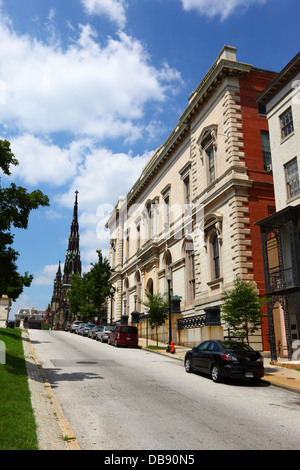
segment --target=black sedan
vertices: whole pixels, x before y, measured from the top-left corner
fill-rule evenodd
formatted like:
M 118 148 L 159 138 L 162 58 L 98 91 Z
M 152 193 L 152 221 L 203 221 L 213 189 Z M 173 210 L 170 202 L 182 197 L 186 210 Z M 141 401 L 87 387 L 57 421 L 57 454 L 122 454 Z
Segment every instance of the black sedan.
M 263 359 L 260 353 L 255 351 L 245 343 L 232 341 L 225 341 L 209 340 L 203 342 L 186 353 L 184 363 L 186 372 L 190 373 L 196 371 L 203 372 L 209 374 L 214 382 L 220 382 L 224 377 L 235 378 L 250 379 L 252 383 L 258 383 L 264 375 Z

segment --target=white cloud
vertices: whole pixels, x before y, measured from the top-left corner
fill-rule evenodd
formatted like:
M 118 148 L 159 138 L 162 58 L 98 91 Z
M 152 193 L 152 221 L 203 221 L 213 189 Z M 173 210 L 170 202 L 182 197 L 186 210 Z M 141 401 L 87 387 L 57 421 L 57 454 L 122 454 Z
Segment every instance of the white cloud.
M 108 242 L 108 235 L 104 227 L 111 211 L 115 206 L 120 196 L 126 195 L 139 176 L 150 155 L 149 153 L 142 156 L 138 156 L 134 157 L 126 154 L 114 154 L 110 150 L 102 148 L 92 148 L 87 156 L 84 163 L 79 167 L 77 175 L 72 182 L 72 189 L 57 197 L 56 202 L 63 206 L 71 208 L 74 200 L 74 189 L 78 190 L 80 238 L 80 243 L 82 259 L 87 261 L 91 260 L 91 253 L 96 257 L 96 250 L 101 249 L 106 250 Z
M 43 285 L 53 285 L 53 283 L 58 267 L 57 263 L 56 265 L 48 265 L 43 267 L 42 271 L 34 275 L 33 283 L 31 284 L 40 286 Z M 63 264 L 61 268 L 63 272 Z
M 7 24 L 0 23 L 0 79 L 5 85 L 5 104 L 0 106 L 0 124 L 19 129 L 23 132 L 46 134 L 67 131 L 74 135 L 86 135 L 98 138 L 125 136 L 130 141 L 141 137 L 141 128 L 135 128 L 136 121 L 143 116 L 146 105 L 150 102 L 164 102 L 170 90 L 170 84 L 176 84 L 180 79 L 180 74 L 164 63 L 161 70 L 151 66 L 147 52 L 140 42 L 122 32 L 117 39 L 109 38 L 104 46 L 98 42 L 97 34 L 90 25 L 80 26 L 79 36 L 64 49 L 52 40 L 48 45 L 26 35 L 19 36 L 9 28 Z
M 24 135 L 11 139 L 11 148 L 20 164 L 12 170 L 13 175 L 23 179 L 28 184 L 35 185 L 43 183 L 48 183 L 55 186 L 59 186 L 68 182 L 74 177 L 81 162 L 86 149 L 87 141 L 75 141 L 67 147 L 62 149 L 57 145 L 51 143 L 51 141 L 43 140 L 30 134 L 24 134 Z
M 227 19 L 230 15 L 238 9 L 244 11 L 250 6 L 254 4 L 264 4 L 268 0 L 181 0 L 183 7 L 186 11 L 190 11 L 195 10 L 202 15 L 211 18 L 220 15 L 221 19 L 223 20 Z
M 118 26 L 122 28 L 125 26 L 126 20 L 126 5 L 124 0 L 81 0 L 88 14 L 99 15 L 104 15 L 108 17 L 111 21 L 117 23 Z
M 72 187 L 70 191 L 58 197 L 57 202 L 66 207 L 72 207 L 74 188 L 79 191 L 81 210 L 85 210 L 90 208 L 91 202 L 94 206 L 95 210 L 99 204 L 111 204 L 115 205 L 119 196 L 126 194 L 140 175 L 141 171 L 149 157 L 149 152 L 142 156 L 135 156 L 119 153 L 114 153 L 110 150 L 105 148 L 97 148 L 91 146 L 85 159 L 79 167 L 77 174 L 72 181 Z

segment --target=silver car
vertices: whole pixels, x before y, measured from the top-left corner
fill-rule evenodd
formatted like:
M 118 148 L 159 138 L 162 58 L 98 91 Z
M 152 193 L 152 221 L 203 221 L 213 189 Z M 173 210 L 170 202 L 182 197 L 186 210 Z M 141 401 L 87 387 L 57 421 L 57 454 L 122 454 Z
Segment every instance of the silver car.
M 75 334 L 80 334 L 80 330 L 85 326 L 85 323 L 81 322 L 80 322 L 75 329 Z
M 97 338 L 97 334 L 102 327 L 98 325 L 96 326 L 95 326 L 90 330 L 88 332 L 88 337 L 93 338 L 91 339 L 95 339 Z
M 79 325 L 80 324 L 82 323 L 82 319 L 81 321 L 74 321 L 71 323 L 70 330 L 71 334 L 72 332 L 73 334 Z
M 100 331 L 98 331 L 96 338 L 97 341 L 101 341 L 102 343 L 104 342 L 108 342 L 108 339 L 109 335 L 113 328 L 113 326 L 105 326 L 101 328 Z

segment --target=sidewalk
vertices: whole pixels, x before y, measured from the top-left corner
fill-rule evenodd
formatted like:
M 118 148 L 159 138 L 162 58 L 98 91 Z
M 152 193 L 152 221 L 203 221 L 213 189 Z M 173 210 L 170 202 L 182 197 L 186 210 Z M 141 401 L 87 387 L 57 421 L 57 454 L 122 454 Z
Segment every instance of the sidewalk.
M 69 425 L 65 419 L 50 384 L 44 374 L 42 368 L 37 359 L 30 341 L 29 336 L 26 330 L 22 330 L 22 335 L 24 354 L 26 362 L 29 386 L 31 394 L 31 400 L 37 426 L 37 431 L 39 450 L 80 450 L 75 437 Z
M 265 375 L 263 378 L 263 382 L 268 382 L 272 385 L 300 393 L 300 370 L 298 372 L 296 368 L 300 369 L 300 361 L 294 363 L 290 362 L 278 361 L 272 364 L 270 358 L 264 358 Z M 158 354 L 163 354 L 178 360 L 184 361 L 185 353 L 192 348 L 188 348 L 175 345 L 175 353 L 173 354 L 166 352 L 167 345 L 164 343 L 158 343 L 159 347 L 164 348 L 157 350 L 151 350 Z M 139 344 L 143 349 L 146 348 L 146 338 L 139 338 Z M 152 346 L 156 346 L 156 341 L 148 340 L 148 345 Z
M 49 382 L 48 381 L 41 366 L 38 361 L 26 330 L 22 330 L 22 335 L 24 354 L 26 360 L 29 386 L 31 393 L 31 399 L 37 426 L 38 441 L 40 450 L 81 450 L 73 432 L 65 418 Z M 292 366 L 300 368 L 300 364 L 283 363 L 271 364 L 269 359 L 264 359 L 265 373 L 263 380 L 267 383 L 299 393 L 300 393 L 300 372 L 293 368 L 289 368 Z M 175 345 L 175 353 L 173 354 L 166 352 L 166 344 L 162 343 L 158 343 L 159 347 L 164 348 L 159 350 L 147 350 L 157 354 L 161 354 L 180 361 L 184 361 L 185 354 L 190 348 Z M 139 338 L 139 345 L 142 349 L 146 349 L 147 343 L 146 338 Z M 148 340 L 148 345 L 156 346 L 156 341 Z

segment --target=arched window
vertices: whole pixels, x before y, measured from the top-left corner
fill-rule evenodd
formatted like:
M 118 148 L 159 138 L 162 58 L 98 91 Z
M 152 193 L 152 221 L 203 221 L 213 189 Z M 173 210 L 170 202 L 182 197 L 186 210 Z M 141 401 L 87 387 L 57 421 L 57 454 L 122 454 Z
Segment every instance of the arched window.
M 216 280 L 221 278 L 221 249 L 223 238 L 223 218 L 222 214 L 216 212 L 214 213 L 210 213 L 205 216 L 204 225 L 204 246 L 208 256 L 208 264 L 211 280 L 212 281 Z
M 147 291 L 151 294 L 153 294 L 154 290 L 153 289 L 153 282 L 152 278 L 150 278 L 147 283 L 146 288 Z

